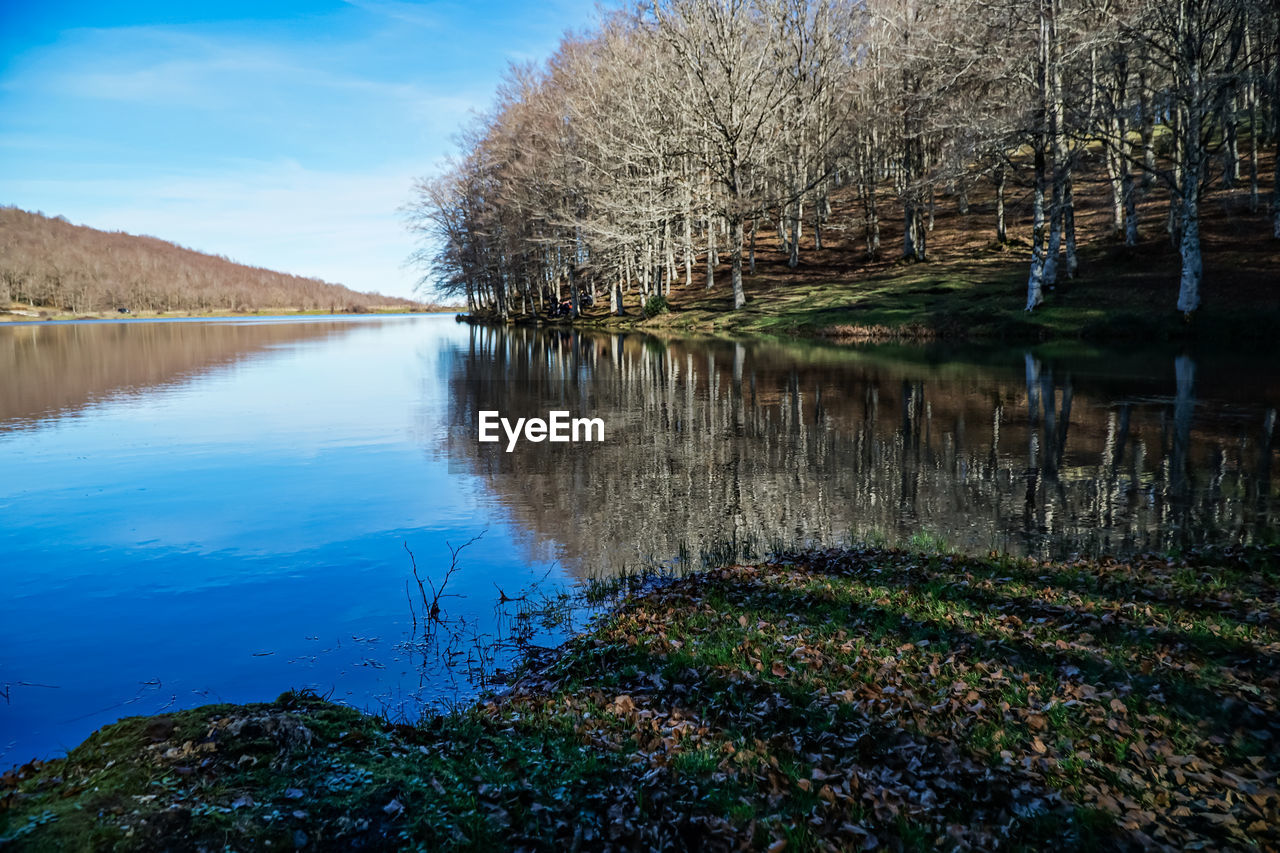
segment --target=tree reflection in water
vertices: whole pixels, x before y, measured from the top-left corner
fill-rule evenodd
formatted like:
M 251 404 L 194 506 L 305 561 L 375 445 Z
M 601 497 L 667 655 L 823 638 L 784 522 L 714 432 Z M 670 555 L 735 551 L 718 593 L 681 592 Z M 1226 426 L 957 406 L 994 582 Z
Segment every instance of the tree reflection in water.
M 92 404 L 123 395 L 140 395 L 160 387 L 174 386 L 204 373 L 243 361 L 272 348 L 348 334 L 356 328 L 358 320 L 289 318 L 282 322 L 268 317 L 209 322 L 173 321 L 90 322 L 0 325 L 0 432 L 33 427 L 51 419 L 71 416 Z
M 1257 382 L 1238 387 L 1202 382 L 1191 356 L 1162 359 L 1140 379 L 1092 363 L 1048 362 L 1029 353 L 987 357 L 987 364 L 906 348 L 862 350 L 685 340 L 516 328 L 474 327 L 468 344 L 446 361 L 451 399 L 446 449 L 454 469 L 477 474 L 537 544 L 550 545 L 579 574 L 607 574 L 674 559 L 730 559 L 804 541 L 836 542 L 875 536 L 903 542 L 922 532 L 969 551 L 1003 549 L 1043 557 L 1123 552 L 1201 542 L 1247 541 L 1274 535 L 1277 503 L 1270 476 L 1273 461 L 1276 388 Z M 505 417 L 544 417 L 550 408 L 605 419 L 608 439 L 602 444 L 520 444 L 514 452 L 476 441 L 477 411 L 497 408 Z M 1213 399 L 1196 398 L 1207 387 L 1215 390 Z

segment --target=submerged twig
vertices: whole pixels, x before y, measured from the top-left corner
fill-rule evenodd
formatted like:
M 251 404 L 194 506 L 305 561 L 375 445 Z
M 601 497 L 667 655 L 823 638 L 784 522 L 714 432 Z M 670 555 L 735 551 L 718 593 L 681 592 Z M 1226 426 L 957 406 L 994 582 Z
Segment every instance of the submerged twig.
M 451 555 L 450 565 L 438 587 L 429 576 L 424 579 L 419 573 L 414 555 L 407 542 L 402 543 L 410 558 L 413 577 L 417 584 L 424 609 L 424 619 L 429 622 L 440 623 L 442 610 L 440 600 L 447 597 L 465 597 L 458 594 L 447 594 L 445 591 L 452 576 L 459 568 L 458 562 L 459 556 L 463 550 L 483 537 L 485 530 L 478 534 L 456 548 L 446 541 L 446 545 Z M 406 595 L 410 603 L 411 614 L 415 631 L 417 626 L 416 614 L 406 580 Z M 428 586 L 432 590 L 429 596 L 427 592 Z

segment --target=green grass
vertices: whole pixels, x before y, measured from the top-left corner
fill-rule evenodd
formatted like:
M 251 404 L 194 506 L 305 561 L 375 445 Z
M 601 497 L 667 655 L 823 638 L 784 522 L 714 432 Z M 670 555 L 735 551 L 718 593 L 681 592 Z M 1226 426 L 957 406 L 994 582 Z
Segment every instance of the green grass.
M 16 769 L 3 777 L 0 833 L 18 849 L 373 848 L 449 850 L 607 848 L 761 849 L 785 841 L 789 850 L 888 848 L 1115 849 L 1155 841 L 1171 847 L 1266 848 L 1278 844 L 1276 655 L 1280 653 L 1276 548 L 1240 549 L 1114 561 L 1049 564 L 1001 556 L 979 559 L 948 553 L 939 538 L 920 534 L 913 548 L 859 547 L 774 554 L 767 562 L 707 569 L 678 579 L 631 578 L 606 591 L 618 607 L 512 692 L 412 726 L 395 725 L 302 693 L 260 705 L 219 705 L 108 725 L 63 759 Z
M 1024 310 L 1030 256 L 1024 247 L 992 245 L 922 263 L 900 263 L 872 270 L 831 273 L 768 268 L 745 279 L 747 306 L 735 311 L 723 286 L 708 294 L 698 285 L 672 290 L 668 311 L 654 316 L 632 305 L 626 318 L 613 317 L 601 306 L 579 318 L 578 325 L 668 333 L 696 333 L 730 337 L 825 337 L 840 341 L 937 340 L 1002 342 L 1020 344 L 1057 342 L 1142 343 L 1202 341 L 1248 347 L 1266 346 L 1271 342 L 1265 330 L 1280 322 L 1280 309 L 1267 291 L 1238 285 L 1245 271 L 1254 280 L 1266 280 L 1277 261 L 1276 252 L 1261 255 L 1231 252 L 1208 259 L 1203 305 L 1190 321 L 1175 310 L 1178 284 L 1177 258 L 1154 236 L 1141 247 L 1129 249 L 1103 241 L 1081 247 L 1082 275 L 1045 292 L 1045 304 L 1032 313 Z

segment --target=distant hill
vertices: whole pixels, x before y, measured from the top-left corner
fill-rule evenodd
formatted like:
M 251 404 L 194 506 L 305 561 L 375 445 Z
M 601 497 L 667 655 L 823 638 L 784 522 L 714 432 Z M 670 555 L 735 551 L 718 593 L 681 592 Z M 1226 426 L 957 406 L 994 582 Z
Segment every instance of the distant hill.
M 236 263 L 224 257 L 202 253 L 153 237 L 103 231 L 5 205 L 0 208 L 0 311 L 13 302 L 76 313 L 114 311 L 123 308 L 133 311 L 253 311 L 264 309 L 367 311 L 381 308 L 406 309 L 425 307 L 411 300 L 355 291 L 341 285 Z

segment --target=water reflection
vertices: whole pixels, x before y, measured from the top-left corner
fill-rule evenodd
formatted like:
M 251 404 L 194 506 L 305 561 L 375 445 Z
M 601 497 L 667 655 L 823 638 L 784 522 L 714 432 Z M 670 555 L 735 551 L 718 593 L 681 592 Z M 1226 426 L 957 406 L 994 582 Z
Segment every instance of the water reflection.
M 523 329 L 475 328 L 447 364 L 451 403 L 446 449 L 456 470 L 477 473 L 534 539 L 555 545 L 566 564 L 580 574 L 609 573 L 675 557 L 728 556 L 806 540 L 833 541 L 874 534 L 904 540 L 925 531 L 971 551 L 999 548 L 1041 557 L 1110 553 L 1214 541 L 1246 541 L 1275 535 L 1277 497 L 1271 482 L 1277 390 L 1268 380 L 1240 381 L 1239 365 L 1212 363 L 1203 372 L 1187 354 L 1129 366 L 1101 361 L 1044 360 L 1029 353 L 986 355 L 987 363 L 917 350 L 816 349 Z M 601 445 L 522 444 L 515 452 L 476 441 L 477 411 L 492 408 L 512 417 L 543 416 L 552 408 L 605 419 L 609 440 Z
M 111 397 L 171 385 L 216 368 L 240 362 L 269 349 L 306 340 L 320 340 L 355 329 L 353 321 L 329 318 L 280 322 L 267 318 L 234 322 L 141 321 L 101 323 L 90 322 L 0 325 L 0 432 L 28 427 L 47 419 L 69 415 L 93 403 Z
M 443 317 L 21 327 L 0 330 L 0 560 L 5 594 L 0 599 L 0 700 L 0 766 L 71 746 L 116 717 L 214 701 L 260 701 L 303 686 L 364 707 L 413 718 L 424 705 L 469 695 L 460 674 L 412 644 L 407 545 L 436 583 L 450 548 L 483 532 L 449 585 L 449 617 L 486 639 L 504 633 L 495 602 L 543 583 L 550 592 L 570 573 L 612 572 L 682 555 L 693 563 L 809 538 L 832 542 L 869 530 L 904 539 L 926 530 L 959 545 L 1047 554 L 1275 536 L 1275 414 L 1280 374 L 1272 365 L 1162 356 L 1153 361 L 1080 361 L 1002 353 L 837 349 L 465 327 Z M 515 453 L 474 442 L 480 407 L 528 417 L 555 408 L 606 419 L 607 442 L 589 445 L 524 445 Z M 559 643 L 558 627 L 540 645 Z

